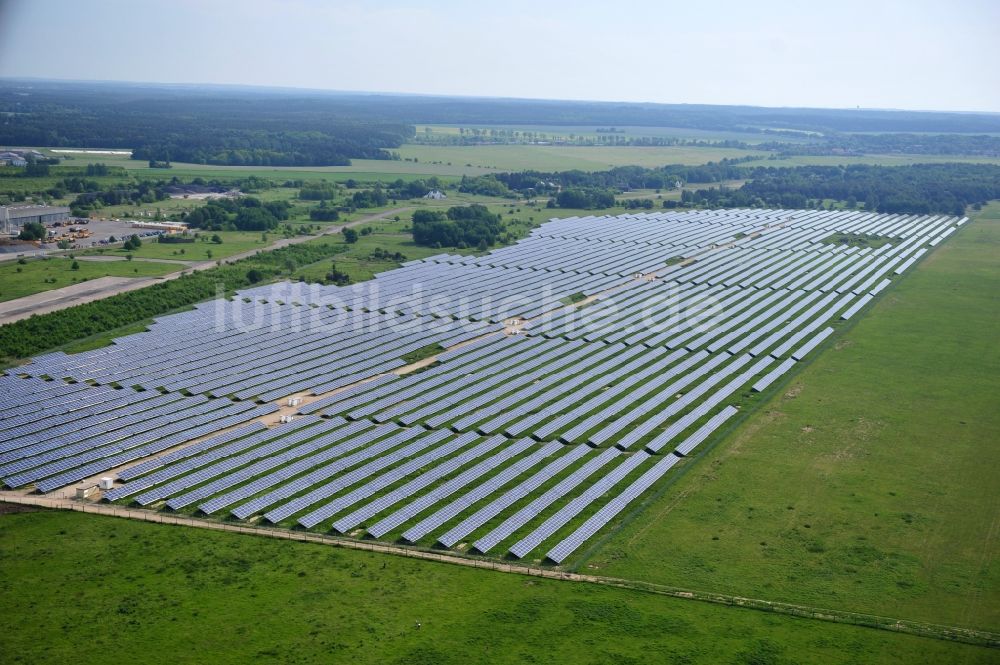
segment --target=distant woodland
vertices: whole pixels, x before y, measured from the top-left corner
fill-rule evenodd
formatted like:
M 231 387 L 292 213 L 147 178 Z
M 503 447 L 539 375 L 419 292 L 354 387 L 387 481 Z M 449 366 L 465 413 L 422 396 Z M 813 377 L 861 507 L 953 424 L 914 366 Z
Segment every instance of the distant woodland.
M 351 158 L 392 159 L 389 149 L 399 147 L 415 130 L 407 124 L 332 113 L 316 100 L 259 94 L 211 94 L 181 89 L 142 88 L 140 93 L 133 87 L 86 87 L 78 85 L 39 84 L 28 93 L 16 94 L 0 82 L 0 145 L 133 149 L 133 159 L 167 164 L 172 161 L 224 165 L 304 166 L 350 164 Z
M 686 188 L 681 197 L 682 205 L 720 207 L 772 207 L 805 208 L 827 199 L 846 202 L 848 206 L 886 213 L 942 214 L 962 214 L 966 206 L 980 204 L 1000 197 L 1000 165 L 953 163 L 889 166 L 862 165 L 778 167 L 748 166 L 735 159 L 695 167 L 671 166 L 655 169 L 624 167 L 593 173 L 578 171 L 551 173 L 530 171 L 464 178 L 459 186 L 464 191 L 480 193 L 486 191 L 530 197 L 549 196 L 551 206 L 573 208 L 605 208 L 614 193 L 636 189 L 671 189 L 678 185 L 706 184 L 715 186 L 694 189 Z M 739 188 L 727 188 L 723 183 L 735 180 L 746 180 Z
M 607 126 L 664 127 L 755 133 L 769 140 L 757 147 L 786 154 L 890 153 L 1000 155 L 1000 121 L 997 114 L 741 107 L 737 106 L 677 105 L 385 95 L 214 86 L 183 86 L 2 80 L 0 84 L 0 145 L 133 149 L 133 158 L 165 165 L 172 161 L 224 165 L 302 166 L 347 165 L 352 158 L 393 159 L 392 149 L 415 137 L 414 124 L 593 125 L 598 131 L 600 144 L 668 145 L 703 142 L 669 138 L 628 137 Z M 494 142 L 518 133 L 501 129 L 487 134 L 470 132 L 458 140 Z M 749 147 L 737 141 L 723 141 L 733 147 Z

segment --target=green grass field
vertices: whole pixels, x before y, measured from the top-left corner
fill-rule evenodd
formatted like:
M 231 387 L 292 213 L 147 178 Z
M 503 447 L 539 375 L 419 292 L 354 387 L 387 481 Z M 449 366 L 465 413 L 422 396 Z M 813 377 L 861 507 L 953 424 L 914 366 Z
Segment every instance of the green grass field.
M 380 664 L 537 663 L 565 664 L 720 663 L 759 665 L 798 663 L 994 663 L 996 652 L 979 647 L 586 584 L 531 578 L 380 554 L 67 512 L 0 513 L 0 651 L 6 664 L 79 660 L 81 651 L 139 655 L 146 662 L 197 663 L 375 663 Z
M 105 207 L 93 212 L 94 217 L 106 219 L 125 219 L 134 220 L 151 219 L 157 212 L 166 217 L 192 210 L 205 204 L 206 200 L 186 199 L 181 198 L 175 199 L 171 198 L 151 203 L 134 206 L 125 204 Z M 67 205 L 71 203 L 76 195 L 72 193 L 61 202 Z M 143 213 L 151 213 L 149 216 Z
M 184 266 L 144 261 L 93 261 L 81 260 L 77 261 L 78 269 L 72 269 L 73 261 L 67 258 L 52 258 L 50 259 L 29 259 L 22 265 L 14 261 L 0 262 L 0 301 L 7 301 L 41 292 L 69 286 L 79 282 L 108 276 L 121 277 L 156 277 L 177 271 Z
M 908 274 L 858 322 L 799 375 L 687 470 L 656 500 L 584 563 L 583 570 L 686 587 L 934 622 L 997 630 L 1000 626 L 1000 558 L 997 553 L 1000 524 L 1000 451 L 995 444 L 1000 427 L 1000 305 L 996 295 L 1000 290 L 1000 204 L 993 204 Z
M 219 178 L 224 179 L 248 177 L 252 175 L 271 179 L 279 183 L 292 179 L 315 180 L 323 179 L 341 181 L 353 178 L 359 181 L 391 181 L 400 178 L 406 181 L 433 175 L 447 181 L 457 180 L 463 174 L 477 174 L 489 172 L 482 168 L 473 170 L 457 164 L 453 166 L 415 163 L 401 160 L 373 160 L 355 159 L 350 166 L 282 167 L 250 166 L 228 166 L 176 163 L 169 169 L 150 169 L 147 162 L 119 155 L 98 155 L 88 156 L 78 155 L 74 160 L 65 163 L 72 165 L 84 165 L 99 162 L 112 166 L 124 166 L 133 176 L 160 179 L 169 179 L 175 176 L 182 179 L 201 177 L 206 179 Z
M 88 250 L 86 254 L 101 254 L 109 256 L 125 256 L 130 253 L 137 259 L 147 258 L 166 259 L 185 261 L 201 261 L 222 259 L 235 254 L 254 249 L 261 248 L 273 243 L 280 235 L 273 233 L 268 234 L 269 239 L 265 241 L 261 232 L 222 231 L 217 233 L 222 240 L 221 245 L 210 241 L 215 232 L 204 232 L 192 243 L 161 243 L 148 239 L 144 239 L 140 248 L 130 252 L 121 248 L 97 250 Z M 174 270 L 182 268 L 175 265 Z
M 671 164 L 685 164 L 698 165 L 728 157 L 738 157 L 756 155 L 765 156 L 769 153 L 728 148 L 674 146 L 662 147 L 639 147 L 526 145 L 440 146 L 407 144 L 396 151 L 403 157 L 419 159 L 418 165 L 425 165 L 429 162 L 440 162 L 468 168 L 479 168 L 494 171 L 519 171 L 529 169 L 543 171 L 562 171 L 576 169 L 587 171 L 602 171 L 617 166 L 633 165 L 655 167 Z
M 368 225 L 372 230 L 372 234 L 360 236 L 355 244 L 347 244 L 342 234 L 333 234 L 331 241 L 343 245 L 344 252 L 336 256 L 332 261 L 325 260 L 299 268 L 293 275 L 291 279 L 304 279 L 310 282 L 323 281 L 331 269 L 331 264 L 335 263 L 338 270 L 348 274 L 354 283 L 372 278 L 375 273 L 382 272 L 397 267 L 401 261 L 375 259 L 371 257 L 373 250 L 380 249 L 391 254 L 400 253 L 405 257 L 403 261 L 420 259 L 447 251 L 462 253 L 457 250 L 444 250 L 418 246 L 413 242 L 411 234 L 402 230 L 408 228 L 410 215 L 406 214 L 402 216 L 405 221 L 396 222 L 391 220 L 375 222 Z
M 711 141 L 735 140 L 747 143 L 760 143 L 774 140 L 774 136 L 765 133 L 698 129 L 679 127 L 633 126 L 616 126 L 616 137 L 636 138 L 640 137 L 673 138 L 688 140 Z M 550 139 L 554 137 L 567 138 L 571 136 L 593 138 L 600 138 L 604 136 L 596 131 L 599 125 L 490 125 L 469 124 L 461 126 L 467 129 L 498 129 L 517 132 L 531 132 L 544 135 Z M 459 126 L 437 125 L 416 125 L 416 137 L 432 140 L 436 137 L 460 136 Z M 805 138 L 782 136 L 781 141 L 800 143 L 805 142 Z
M 802 156 L 780 159 L 768 159 L 772 153 L 734 148 L 686 146 L 647 147 L 629 146 L 501 145 L 462 146 L 407 144 L 396 150 L 403 160 L 352 160 L 351 166 L 297 167 L 223 166 L 175 163 L 171 169 L 150 169 L 145 162 L 118 155 L 78 155 L 64 163 L 81 167 L 93 161 L 123 167 L 134 177 L 164 179 L 176 177 L 186 180 L 198 177 L 223 180 L 257 176 L 280 183 L 289 180 L 326 180 L 343 182 L 351 178 L 363 182 L 410 180 L 435 176 L 446 182 L 456 182 L 461 176 L 531 169 L 543 171 L 563 171 L 568 170 L 601 171 L 618 166 L 632 165 L 656 167 L 672 164 L 698 165 L 726 158 L 760 156 L 748 165 L 779 166 L 865 164 L 897 165 L 946 162 L 1000 163 L 1000 159 L 943 155 Z M 744 135 L 724 136 L 718 133 L 675 134 L 662 127 L 665 133 L 639 132 L 658 128 L 628 128 L 626 132 L 633 136 L 664 135 L 711 140 L 730 138 L 747 141 L 760 140 L 763 135 Z M 9 189 L 4 183 L 10 180 L 12 191 L 24 191 L 53 186 L 55 179 L 25 179 L 9 178 L 0 183 L 0 192 Z M 438 126 L 433 131 L 441 133 L 457 132 L 457 128 Z M 168 207 L 185 206 L 188 202 L 183 200 L 175 203 L 163 202 Z M 118 182 L 122 179 L 112 177 L 98 181 Z M 574 128 L 563 128 L 568 136 Z M 531 131 L 547 131 L 542 126 Z M 586 128 L 578 128 L 583 135 Z

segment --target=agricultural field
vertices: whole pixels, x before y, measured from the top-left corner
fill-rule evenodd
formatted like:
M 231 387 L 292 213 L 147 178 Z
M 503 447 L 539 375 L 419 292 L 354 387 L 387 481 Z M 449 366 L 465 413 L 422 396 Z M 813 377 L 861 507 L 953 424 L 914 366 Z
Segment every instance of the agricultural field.
M 367 182 L 381 181 L 386 182 L 400 178 L 406 181 L 435 175 L 445 181 L 456 181 L 463 175 L 480 175 L 490 171 L 484 168 L 470 168 L 463 165 L 423 164 L 400 160 L 353 159 L 351 166 L 304 166 L 282 167 L 252 166 L 224 166 L 205 164 L 174 163 L 170 169 L 149 168 L 148 163 L 120 155 L 101 155 L 87 156 L 77 155 L 74 161 L 65 161 L 69 165 L 97 162 L 125 168 L 132 176 L 168 179 L 176 176 L 185 180 L 198 177 L 208 179 L 243 178 L 254 176 L 271 179 L 280 183 L 290 179 L 343 181 L 349 179 Z
M 684 164 L 699 165 L 725 158 L 756 156 L 766 157 L 769 153 L 728 148 L 675 146 L 652 147 L 521 145 L 440 146 L 407 144 L 396 151 L 405 159 L 416 159 L 420 165 L 439 163 L 460 165 L 468 169 L 487 169 L 494 172 L 531 170 L 544 171 L 564 171 L 568 170 L 601 171 L 618 166 L 634 165 L 648 167 L 657 167 L 669 164 Z
M 0 647 L 9 663 L 51 662 L 78 659 L 81 643 L 98 650 L 168 653 L 172 662 L 326 662 L 344 660 L 361 663 L 579 663 L 583 664 L 663 662 L 744 664 L 798 662 L 825 664 L 882 663 L 990 663 L 993 653 L 983 648 L 846 625 L 830 624 L 613 588 L 510 575 L 387 555 L 64 512 L 5 513 L 6 503 L 0 506 L 0 605 L 27 610 L 0 613 Z M 94 608 L 86 620 L 80 617 L 80 607 Z
M 1000 428 L 1000 347 L 995 343 L 1000 317 L 995 295 L 1000 286 L 996 259 L 1000 244 L 1000 205 L 993 203 L 903 280 L 827 350 L 703 456 L 622 529 L 584 559 L 582 570 L 710 590 L 995 630 L 1000 629 L 1000 558 L 997 554 L 997 516 L 1000 511 L 1000 489 L 995 478 L 1000 459 L 993 443 Z
M 0 262 L 0 301 L 6 301 L 103 277 L 125 277 L 129 278 L 158 277 L 178 270 L 183 267 L 178 265 L 137 260 L 131 261 L 91 261 L 83 259 L 75 260 L 67 257 L 44 259 L 26 259 L 24 264 L 13 261 Z
M 998 158 L 955 155 L 868 154 L 859 156 L 794 156 L 777 158 L 769 152 L 710 146 L 674 146 L 652 147 L 629 146 L 517 145 L 491 145 L 459 146 L 410 143 L 396 150 L 401 160 L 353 160 L 350 166 L 289 167 L 223 166 L 176 163 L 169 169 L 150 169 L 147 163 L 120 155 L 77 155 L 63 163 L 69 166 L 98 162 L 125 169 L 132 178 L 167 179 L 175 177 L 187 181 L 196 178 L 230 180 L 254 176 L 268 179 L 278 184 L 290 180 L 343 182 L 350 180 L 387 183 L 399 179 L 408 181 L 436 176 L 445 184 L 457 182 L 461 177 L 522 170 L 555 171 L 579 170 L 602 171 L 621 166 L 661 167 L 670 164 L 700 165 L 721 160 L 757 156 L 757 160 L 746 162 L 746 166 L 793 167 L 797 166 L 866 164 L 892 166 L 916 164 L 961 162 L 979 164 L 998 164 Z M 0 180 L 2 191 L 31 191 L 51 187 L 58 178 L 7 178 Z M 159 207 L 165 215 L 187 209 L 198 203 L 189 199 L 175 199 L 140 207 L 153 212 Z M 118 206 L 101 211 L 103 216 L 128 216 L 138 209 L 131 206 Z M 285 192 L 278 189 L 256 194 L 266 199 L 294 197 L 295 190 Z M 123 177 L 95 177 L 102 185 L 123 182 Z M 736 133 L 742 141 L 761 140 L 764 135 Z M 707 132 L 705 140 L 725 140 L 727 133 Z M 439 133 L 457 132 L 458 127 L 433 127 Z M 701 130 L 690 130 L 691 139 L 702 135 Z M 795 138 L 782 136 L 780 140 L 796 142 Z
M 494 130 L 510 132 L 528 132 L 539 135 L 538 140 L 557 138 L 566 140 L 572 137 L 581 137 L 598 140 L 603 137 L 612 136 L 627 138 L 669 138 L 692 141 L 718 142 L 723 141 L 739 141 L 751 144 L 776 140 L 774 135 L 755 132 L 698 129 L 682 127 L 640 126 L 616 126 L 614 134 L 597 132 L 597 125 L 490 125 L 471 124 L 461 126 L 465 129 Z M 432 141 L 436 138 L 456 137 L 461 135 L 459 126 L 449 125 L 416 125 L 416 137 L 422 141 Z M 781 136 L 782 141 L 798 143 L 808 141 L 804 132 L 802 138 Z

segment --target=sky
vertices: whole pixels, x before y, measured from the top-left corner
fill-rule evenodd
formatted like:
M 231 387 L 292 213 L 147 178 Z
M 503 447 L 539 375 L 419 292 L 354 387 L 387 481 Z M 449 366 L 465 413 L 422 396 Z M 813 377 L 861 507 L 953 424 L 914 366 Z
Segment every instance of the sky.
M 0 77 L 262 85 L 337 90 L 582 100 L 1000 112 L 1000 0 L 799 0 L 795 1 L 645 0 L 505 0 L 498 2 L 443 0 L 0 0 Z

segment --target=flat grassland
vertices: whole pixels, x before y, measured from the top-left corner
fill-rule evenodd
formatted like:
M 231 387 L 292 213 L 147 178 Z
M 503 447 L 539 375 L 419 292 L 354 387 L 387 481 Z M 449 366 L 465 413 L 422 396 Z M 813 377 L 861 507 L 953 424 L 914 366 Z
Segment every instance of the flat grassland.
M 131 254 L 137 259 L 145 258 L 166 259 L 185 261 L 200 261 L 221 259 L 249 250 L 266 247 L 282 236 L 273 232 L 268 235 L 269 239 L 264 241 L 264 234 L 259 232 L 221 231 L 196 231 L 200 237 L 191 243 L 161 243 L 151 238 L 142 239 L 142 244 L 138 249 L 129 251 L 119 247 L 93 250 L 87 250 L 86 254 L 98 254 L 123 257 Z M 215 243 L 210 240 L 215 235 L 219 236 L 221 243 Z M 174 270 L 184 269 L 182 265 L 175 265 Z
M 995 662 L 995 650 L 852 626 L 808 620 L 594 585 L 526 577 L 367 552 L 66 512 L 0 514 L 0 649 L 5 663 L 69 662 L 80 658 L 81 646 L 94 653 L 146 654 L 144 662 L 199 663 L 364 663 L 422 665 L 532 663 L 589 665 L 655 663 L 818 664 Z
M 408 181 L 434 175 L 445 181 L 456 181 L 463 174 L 475 175 L 489 172 L 483 168 L 470 168 L 463 165 L 427 164 L 401 160 L 376 160 L 354 159 L 350 166 L 231 166 L 174 162 L 170 169 L 150 169 L 147 162 L 120 155 L 93 155 L 79 154 L 63 163 L 68 166 L 84 166 L 89 163 L 102 163 L 112 166 L 124 167 L 129 173 L 138 177 L 167 180 L 176 177 L 184 179 L 199 177 L 207 179 L 217 178 L 228 179 L 256 176 L 270 179 L 280 183 L 286 180 L 315 180 L 324 179 L 334 181 L 353 179 L 364 182 L 375 181 L 389 182 L 398 179 Z M 65 155 L 56 155 L 64 159 Z
M 1000 204 L 994 203 L 923 261 L 838 340 L 757 411 L 709 450 L 641 513 L 595 552 L 581 570 L 690 588 L 992 630 L 1000 629 L 1000 498 L 998 433 L 1000 429 Z
M 513 125 L 463 124 L 461 128 L 486 130 L 487 135 L 491 129 L 515 132 L 533 132 L 538 140 L 557 138 L 585 137 L 591 139 L 598 139 L 608 136 L 627 138 L 658 137 L 715 142 L 727 140 L 741 141 L 750 144 L 773 141 L 776 137 L 772 134 L 746 131 L 709 130 L 679 127 L 643 126 L 616 126 L 614 133 L 597 131 L 598 124 L 578 125 Z M 461 136 L 459 125 L 416 125 L 416 136 L 420 139 L 429 140 Z M 801 138 L 782 135 L 780 140 L 795 143 L 801 143 L 807 140 L 808 134 L 803 132 Z
M 230 179 L 256 176 L 280 182 L 287 180 L 325 180 L 342 182 L 350 179 L 365 182 L 421 179 L 436 176 L 444 182 L 454 182 L 464 175 L 472 176 L 511 171 L 534 170 L 549 172 L 573 170 L 604 171 L 614 167 L 635 165 L 653 168 L 673 164 L 700 165 L 725 158 L 758 157 L 745 165 L 755 166 L 791 167 L 805 165 L 834 165 L 857 164 L 899 165 L 943 162 L 1000 163 L 1000 159 L 957 155 L 918 155 L 902 154 L 847 156 L 795 156 L 770 160 L 774 153 L 758 150 L 716 146 L 592 146 L 512 144 L 461 146 L 422 144 L 406 144 L 395 150 L 403 160 L 352 160 L 351 166 L 283 167 L 251 166 L 227 166 L 175 163 L 171 169 L 150 169 L 147 163 L 119 155 L 77 155 L 64 163 L 69 166 L 98 162 L 126 168 L 128 173 L 137 177 L 158 179 L 181 178 Z M 0 186 L 29 189 L 52 185 L 56 179 L 7 178 Z M 458 128 L 435 127 L 435 131 L 441 133 Z M 114 182 L 122 178 L 109 177 L 96 179 Z
M 328 242 L 341 244 L 344 252 L 328 259 L 301 267 L 290 278 L 294 280 L 301 279 L 310 282 L 322 282 L 331 269 L 331 264 L 335 264 L 338 270 L 349 275 L 353 283 L 370 279 L 376 274 L 398 267 L 401 262 L 420 259 L 445 252 L 452 253 L 464 253 L 454 249 L 436 249 L 417 245 L 408 231 L 411 222 L 387 220 L 366 225 L 372 233 L 360 236 L 355 244 L 347 244 L 342 234 L 334 234 Z M 392 255 L 397 253 L 402 255 L 400 261 L 377 254 L 373 255 L 376 250 Z M 408 220 L 411 215 L 405 214 L 400 217 Z
M 524 170 L 561 171 L 577 169 L 585 171 L 603 171 L 618 166 L 634 165 L 648 167 L 658 167 L 670 164 L 700 165 L 725 158 L 752 156 L 767 157 L 767 152 L 717 147 L 678 146 L 648 147 L 536 145 L 501 145 L 443 146 L 407 144 L 396 150 L 403 158 L 417 159 L 420 166 L 431 162 L 442 162 L 467 168 L 476 167 L 497 171 L 520 171 Z
M 66 258 L 51 258 L 49 259 L 27 259 L 24 265 L 11 260 L 0 263 L 0 301 L 6 301 L 46 291 L 65 287 L 84 281 L 107 276 L 136 278 L 141 277 L 157 277 L 183 269 L 183 265 L 142 261 L 97 261 L 77 260 L 77 269 L 73 269 L 73 260 Z

